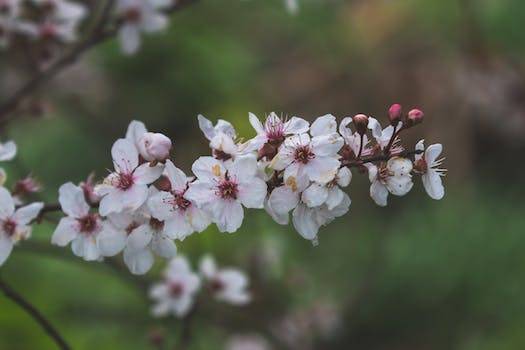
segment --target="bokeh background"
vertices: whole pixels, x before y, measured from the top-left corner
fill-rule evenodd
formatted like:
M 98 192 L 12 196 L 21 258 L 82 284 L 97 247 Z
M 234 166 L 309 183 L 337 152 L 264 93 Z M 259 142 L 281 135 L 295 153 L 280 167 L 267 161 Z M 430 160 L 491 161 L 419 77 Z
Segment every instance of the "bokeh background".
M 429 349 L 492 350 L 525 348 L 525 235 L 523 159 L 525 148 L 525 35 L 523 30 L 524 0 L 302 0 L 297 16 L 286 13 L 281 1 L 204 0 L 174 15 L 168 32 L 147 38 L 139 54 L 130 58 L 122 56 L 115 41 L 100 46 L 40 92 L 34 101 L 35 113 L 24 113 L 2 128 L 0 137 L 16 139 L 20 152 L 15 162 L 3 164 L 12 181 L 31 173 L 45 185 L 44 198 L 56 202 L 58 186 L 67 181 L 81 181 L 93 170 L 102 177 L 111 165 L 109 151 L 113 140 L 123 136 L 130 119 L 144 120 L 150 130 L 163 131 L 173 139 L 176 165 L 188 171 L 194 158 L 210 153 L 195 120 L 199 112 L 214 120 L 220 116 L 233 122 L 241 136 L 254 136 L 247 117 L 249 110 L 260 116 L 272 111 L 311 119 L 330 112 L 340 118 L 363 112 L 385 121 L 388 106 L 395 102 L 425 110 L 426 122 L 406 135 L 406 142 L 413 145 L 419 137 L 444 144 L 447 168 L 446 197 L 439 203 L 428 198 L 419 183 L 407 197 L 391 199 L 388 208 L 377 208 L 368 196 L 368 179 L 356 173 L 349 189 L 353 202 L 349 213 L 321 231 L 319 247 L 313 247 L 290 228 L 277 225 L 262 211 L 251 210 L 237 234 L 220 234 L 213 227 L 178 244 L 179 250 L 195 264 L 206 251 L 214 254 L 221 265 L 238 265 L 250 272 L 255 302 L 243 309 L 207 303 L 192 320 L 192 349 L 221 349 L 232 335 L 250 335 L 266 339 L 274 349 Z M 57 250 L 48 244 L 54 226 L 46 223 L 35 228 L 33 238 L 17 247 L 0 274 L 35 304 L 60 328 L 76 349 L 156 349 L 151 338 L 164 338 L 166 349 L 173 349 L 180 332 L 180 323 L 174 319 L 151 319 L 145 285 L 158 278 L 164 262 L 159 260 L 153 270 L 141 280 L 120 271 L 119 259 L 110 264 L 82 262 L 67 249 Z M 54 345 L 29 317 L 4 297 L 0 297 L 0 349 L 54 349 Z M 1 95 L 5 97 L 29 73 L 27 68 L 1 53 Z

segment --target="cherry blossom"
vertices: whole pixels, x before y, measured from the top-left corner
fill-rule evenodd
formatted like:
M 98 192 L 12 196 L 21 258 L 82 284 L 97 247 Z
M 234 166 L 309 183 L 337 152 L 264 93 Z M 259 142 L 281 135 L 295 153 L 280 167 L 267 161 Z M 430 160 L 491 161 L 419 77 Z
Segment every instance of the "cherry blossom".
M 24 240 L 30 237 L 31 233 L 31 228 L 30 223 L 38 216 L 44 205 L 42 202 L 36 202 L 31 204 L 17 209 L 15 209 L 15 203 L 10 193 L 4 187 L 0 187 L 0 267 L 4 263 L 9 256 L 15 244 L 21 240 Z
M 126 134 L 126 139 L 133 143 L 142 158 L 147 161 L 163 161 L 168 158 L 172 147 L 172 142 L 168 137 L 160 133 L 156 133 L 148 132 L 144 124 L 139 121 L 132 121 L 129 125 Z
M 296 117 L 292 117 L 289 121 L 282 120 L 272 111 L 267 117 L 263 125 L 254 113 L 249 113 L 249 120 L 257 135 L 247 143 L 246 152 L 257 150 L 261 156 L 265 156 L 271 160 L 277 152 L 278 148 L 284 141 L 287 136 L 300 134 L 308 132 L 309 128 L 309 124 L 306 120 Z M 266 145 L 266 149 L 262 148 Z
M 234 232 L 241 226 L 244 216 L 243 205 L 247 208 L 263 208 L 267 189 L 266 183 L 256 176 L 257 170 L 257 163 L 254 157 L 250 156 L 238 157 L 232 162 L 222 162 L 211 157 L 201 157 L 193 164 L 192 169 L 197 178 L 190 186 L 186 193 L 186 198 L 194 202 L 208 213 L 221 232 Z
M 168 17 L 161 11 L 173 3 L 171 0 L 118 0 L 116 4 L 116 12 L 122 19 L 123 23 L 119 30 L 118 34 L 122 50 L 125 54 L 130 55 L 137 52 L 141 45 L 141 32 L 150 33 L 161 31 L 165 29 L 168 25 Z
M 386 206 L 389 192 L 397 196 L 402 196 L 408 193 L 411 189 L 413 185 L 411 173 L 413 166 L 411 161 L 405 158 L 395 157 L 390 159 L 386 163 L 382 163 L 378 166 L 368 163 L 366 166 L 368 170 L 370 182 L 372 183 L 370 190 L 370 195 L 377 205 L 382 206 Z
M 357 131 L 353 132 L 352 131 L 349 126 L 351 125 L 352 121 L 352 117 L 345 117 L 341 122 L 339 126 L 339 132 L 343 138 L 345 142 L 345 147 L 347 146 L 352 153 L 345 155 L 343 149 L 343 157 L 350 160 L 353 160 L 359 157 L 367 157 L 373 155 L 373 150 L 369 146 L 369 140 L 366 134 L 360 135 Z M 369 126 L 370 124 L 370 119 L 374 119 L 369 117 Z
M 425 151 L 424 144 L 424 140 L 420 140 L 416 145 L 415 149 L 419 151 L 424 151 L 424 153 L 418 154 L 415 155 L 415 159 L 414 168 L 415 172 L 421 174 L 423 184 L 426 191 L 432 199 L 439 200 L 443 198 L 445 193 L 441 178 L 446 173 L 446 169 L 439 168 L 442 164 L 444 159 L 437 159 L 442 151 L 442 144 L 436 144 L 430 145 Z
M 330 211 L 342 202 L 345 194 L 339 186 L 343 187 L 347 187 L 350 183 L 352 176 L 351 171 L 346 167 L 342 167 L 338 172 L 335 178 L 330 183 L 326 184 L 312 183 L 302 194 L 301 200 L 309 207 L 318 207 L 325 203 Z
M 152 314 L 157 317 L 165 316 L 172 314 L 178 317 L 182 317 L 190 311 L 195 301 L 195 296 L 201 285 L 200 277 L 191 270 L 189 263 L 186 258 L 181 255 L 171 260 L 164 274 L 164 280 L 160 283 L 153 285 L 150 291 L 150 297 L 156 302 L 152 310 Z
M 182 240 L 186 237 L 194 232 L 202 232 L 211 222 L 211 220 L 206 212 L 198 207 L 190 200 L 186 196 L 186 192 L 191 184 L 191 179 L 186 176 L 182 170 L 178 169 L 169 159 L 166 164 L 164 173 L 170 184 L 170 191 L 162 191 L 150 198 L 148 203 L 153 217 L 164 222 L 167 231 L 174 236 L 174 238 Z
M 9 141 L 5 143 L 0 143 L 0 161 L 8 161 L 13 160 L 17 153 L 17 148 L 16 144 L 12 141 Z
M 99 210 L 102 217 L 112 213 L 118 213 L 124 211 L 132 211 L 137 209 L 147 200 L 148 194 L 148 185 L 158 179 L 162 173 L 163 169 L 163 165 L 159 164 L 153 165 L 146 163 L 139 166 L 139 160 L 138 153 L 133 143 L 126 139 L 119 139 L 114 144 L 112 148 L 112 156 L 115 168 L 115 172 L 112 173 L 105 179 L 103 184 L 97 186 L 95 190 L 96 194 L 102 197 Z
M 75 255 L 81 257 L 87 261 L 99 260 L 103 257 L 116 255 L 123 249 L 126 243 L 126 236 L 117 230 L 108 222 L 104 220 L 96 213 L 90 211 L 90 207 L 85 198 L 83 189 L 69 182 L 61 186 L 59 190 L 59 200 L 62 210 L 67 216 L 61 219 L 52 237 L 51 242 L 56 245 L 63 247 L 71 243 L 72 250 Z
M 242 153 L 242 151 L 235 141 L 237 135 L 235 130 L 231 124 L 225 120 L 219 119 L 214 127 L 210 120 L 199 114 L 198 118 L 199 126 L 204 135 L 210 142 L 210 148 L 212 149 L 214 157 L 220 160 L 226 161 L 234 158 Z
M 13 33 L 18 31 L 20 23 L 19 15 L 20 15 L 21 0 L 0 0 L 0 47 L 6 47 L 9 43 L 10 38 Z
M 208 288 L 217 300 L 223 301 L 235 305 L 244 305 L 250 302 L 251 298 L 250 294 L 246 289 L 248 285 L 248 278 L 242 271 L 232 268 L 228 268 L 218 269 L 212 256 L 206 255 L 201 259 L 200 266 L 200 272 L 206 281 Z

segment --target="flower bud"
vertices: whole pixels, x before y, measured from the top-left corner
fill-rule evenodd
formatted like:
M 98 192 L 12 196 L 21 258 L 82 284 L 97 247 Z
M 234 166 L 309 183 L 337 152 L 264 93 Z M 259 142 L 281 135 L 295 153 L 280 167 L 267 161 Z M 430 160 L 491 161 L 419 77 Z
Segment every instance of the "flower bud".
M 406 122 L 406 126 L 409 127 L 415 126 L 423 121 L 424 114 L 421 110 L 417 109 L 412 109 L 408 114 Z
M 352 120 L 358 133 L 358 134 L 363 135 L 366 133 L 368 125 L 368 118 L 366 115 L 362 114 L 358 114 L 353 117 Z
M 396 103 L 397 104 L 393 104 L 389 109 L 388 114 L 391 125 L 397 125 L 398 123 L 401 119 L 402 106 L 401 105 Z
M 42 188 L 41 184 L 34 178 L 30 175 L 25 178 L 17 181 L 14 186 L 12 193 L 17 196 L 22 196 L 20 197 L 30 194 L 40 192 Z
M 169 156 L 172 145 L 171 140 L 163 134 L 157 133 L 146 132 L 141 138 L 139 142 L 139 147 L 141 156 L 147 161 L 163 161 L 170 157 Z

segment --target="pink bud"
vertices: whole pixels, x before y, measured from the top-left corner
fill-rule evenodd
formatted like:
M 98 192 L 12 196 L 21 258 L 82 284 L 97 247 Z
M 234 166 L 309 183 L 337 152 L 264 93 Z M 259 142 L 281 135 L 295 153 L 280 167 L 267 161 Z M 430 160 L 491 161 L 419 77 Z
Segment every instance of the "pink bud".
M 401 119 L 402 106 L 401 105 L 396 103 L 397 104 L 393 104 L 389 109 L 388 113 L 391 124 L 392 125 L 397 125 L 398 123 Z
M 366 115 L 362 114 L 356 114 L 352 119 L 353 122 L 355 126 L 356 130 L 360 135 L 364 135 L 366 133 L 368 125 L 368 118 Z
M 30 175 L 25 178 L 17 181 L 14 186 L 12 193 L 17 196 L 23 196 L 34 193 L 40 192 L 42 188 L 41 184 L 34 178 Z
M 143 158 L 147 161 L 163 161 L 170 157 L 169 156 L 172 145 L 171 140 L 163 134 L 147 132 L 141 137 L 139 144 L 140 152 Z
M 417 109 L 412 109 L 408 114 L 406 122 L 407 126 L 407 127 L 411 127 L 420 123 L 423 121 L 424 114 L 421 110 Z

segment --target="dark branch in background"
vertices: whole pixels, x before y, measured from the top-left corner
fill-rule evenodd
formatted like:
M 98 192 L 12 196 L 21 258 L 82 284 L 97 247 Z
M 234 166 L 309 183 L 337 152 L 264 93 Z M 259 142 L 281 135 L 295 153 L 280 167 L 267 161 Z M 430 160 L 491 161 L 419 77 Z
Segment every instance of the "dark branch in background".
M 59 349 L 66 350 L 70 350 L 71 348 L 60 334 L 57 329 L 53 326 L 49 320 L 45 318 L 39 310 L 14 290 L 5 282 L 0 278 L 0 289 L 4 294 L 4 295 L 15 303 L 31 316 L 43 329 L 53 340 L 57 345 Z
M 8 98 L 0 104 L 0 124 L 9 119 L 8 116 L 15 111 L 26 98 L 35 92 L 45 83 L 57 76 L 62 70 L 75 63 L 81 55 L 93 47 L 115 36 L 122 22 L 116 22 L 114 25 L 110 26 L 111 13 L 114 1 L 108 1 L 103 6 L 101 13 L 96 21 L 93 29 L 88 33 L 86 38 L 72 47 L 46 69 L 36 74 L 28 81 L 24 84 Z M 182 9 L 191 4 L 195 3 L 198 0 L 179 0 L 177 3 L 165 11 L 166 14 L 170 14 Z

